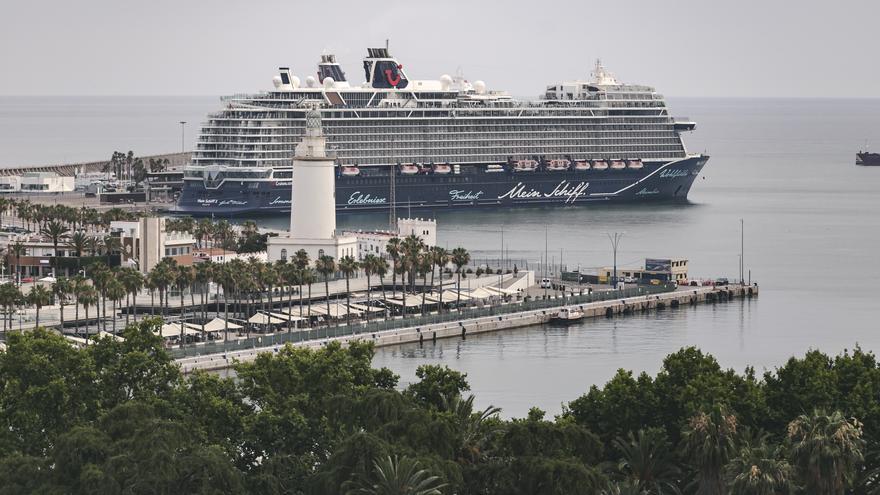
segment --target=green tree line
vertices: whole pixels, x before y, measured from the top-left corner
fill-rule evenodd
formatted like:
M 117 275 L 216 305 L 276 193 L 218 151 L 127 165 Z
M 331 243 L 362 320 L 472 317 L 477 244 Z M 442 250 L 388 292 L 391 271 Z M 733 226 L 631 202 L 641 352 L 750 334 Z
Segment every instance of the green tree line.
M 110 493 L 477 494 L 877 494 L 880 369 L 874 354 L 858 349 L 832 357 L 815 350 L 760 375 L 750 368 L 741 374 L 721 367 L 714 358 L 690 347 L 667 356 L 656 376 L 619 371 L 606 385 L 592 387 L 552 419 L 535 407 L 523 418 L 503 419 L 496 407 L 477 408 L 465 375 L 442 366 L 421 365 L 415 382 L 404 387 L 390 370 L 371 367 L 373 349 L 369 343 L 333 344 L 317 349 L 287 347 L 235 366 L 235 379 L 199 372 L 184 377 L 153 332 L 160 320 L 147 318 L 124 329 L 124 340 L 99 339 L 82 349 L 71 347 L 63 338 L 45 330 L 9 335 L 6 351 L 0 352 L 0 493 Z

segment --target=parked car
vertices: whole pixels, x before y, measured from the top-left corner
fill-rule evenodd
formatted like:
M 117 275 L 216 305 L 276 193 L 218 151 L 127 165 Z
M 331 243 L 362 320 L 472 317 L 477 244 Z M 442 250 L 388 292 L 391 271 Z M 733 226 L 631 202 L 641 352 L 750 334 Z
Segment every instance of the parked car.
M 548 278 L 543 278 L 540 283 L 540 287 L 546 289 L 551 288 L 552 286 L 551 280 Z
M 729 282 L 727 278 L 721 277 L 722 278 L 717 278 L 715 281 L 715 285 L 718 286 L 726 286 L 730 283 Z

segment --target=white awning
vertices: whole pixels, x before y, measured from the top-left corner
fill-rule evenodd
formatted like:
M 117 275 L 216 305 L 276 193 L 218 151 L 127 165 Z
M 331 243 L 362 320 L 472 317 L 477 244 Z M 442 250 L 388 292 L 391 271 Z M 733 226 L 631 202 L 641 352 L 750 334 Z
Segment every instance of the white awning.
M 162 338 L 179 337 L 181 332 L 181 328 L 180 324 L 176 323 L 169 324 L 164 324 L 161 328 L 160 334 Z M 184 326 L 184 334 L 189 335 L 194 335 L 200 333 Z
M 444 302 L 453 302 L 458 301 L 459 293 L 452 290 L 444 290 L 443 293 L 443 298 Z M 472 298 L 463 291 L 460 296 L 460 301 L 466 301 Z
M 204 331 L 208 333 L 224 331 L 227 325 L 226 321 L 220 318 L 215 318 L 205 324 Z M 242 328 L 242 326 L 229 321 L 228 326 L 229 330 L 237 330 Z M 201 325 L 187 323 L 186 325 L 190 328 L 200 331 L 202 329 Z
M 387 303 L 393 304 L 397 306 L 402 306 L 411 307 L 420 306 L 422 301 L 420 296 L 410 295 L 406 295 L 405 301 L 401 299 L 391 298 L 387 299 Z
M 306 319 L 305 318 L 301 318 L 292 314 L 288 314 L 272 312 L 268 312 L 268 314 L 274 318 L 281 319 L 285 322 L 294 322 Z
M 353 303 L 349 305 L 352 309 L 357 310 L 363 312 L 368 312 L 379 313 L 387 311 L 383 308 L 374 307 L 360 304 L 356 303 Z
M 264 325 L 277 324 L 282 324 L 287 322 L 287 320 L 273 317 L 263 313 L 257 313 L 249 318 L 247 322 L 251 323 Z
M 515 290 L 498 287 L 493 287 L 484 287 L 485 290 L 502 295 L 516 295 L 520 293 Z

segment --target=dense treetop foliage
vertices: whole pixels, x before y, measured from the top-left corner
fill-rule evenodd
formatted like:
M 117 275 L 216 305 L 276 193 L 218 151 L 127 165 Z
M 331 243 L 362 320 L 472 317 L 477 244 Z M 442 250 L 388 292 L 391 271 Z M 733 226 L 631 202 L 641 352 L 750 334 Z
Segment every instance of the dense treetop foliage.
M 7 336 L 7 350 L 0 353 L 0 493 L 104 493 L 499 494 L 694 493 L 698 494 L 877 493 L 880 369 L 874 355 L 857 348 L 833 358 L 814 350 L 760 376 L 749 368 L 742 374 L 721 368 L 714 358 L 690 347 L 668 356 L 656 376 L 619 371 L 604 387 L 592 387 L 553 419 L 534 407 L 524 419 L 501 419 L 498 408 L 476 408 L 465 375 L 441 366 L 421 366 L 417 381 L 404 389 L 390 370 L 372 368 L 372 346 L 362 342 L 345 348 L 333 343 L 319 350 L 288 347 L 237 366 L 234 379 L 203 372 L 184 377 L 151 330 L 160 322 L 151 318 L 127 327 L 122 341 L 105 338 L 80 350 L 70 346 L 63 338 L 45 330 Z

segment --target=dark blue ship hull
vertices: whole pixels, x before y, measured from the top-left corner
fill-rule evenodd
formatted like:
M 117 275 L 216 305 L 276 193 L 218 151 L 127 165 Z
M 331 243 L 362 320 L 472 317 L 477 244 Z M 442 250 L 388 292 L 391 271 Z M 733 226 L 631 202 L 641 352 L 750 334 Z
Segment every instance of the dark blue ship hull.
M 427 209 L 442 209 L 446 208 L 575 205 L 603 202 L 635 202 L 685 200 L 693 182 L 708 159 L 704 154 L 670 162 L 645 162 L 641 169 L 622 169 L 515 172 L 508 170 L 496 172 L 402 175 L 395 175 L 395 201 L 398 208 Z M 200 180 L 186 180 L 175 213 L 194 215 L 236 216 L 290 211 L 291 184 L 289 180 L 254 182 L 227 180 L 215 188 L 207 188 Z M 338 176 L 336 180 L 337 213 L 388 210 L 390 203 L 390 176 L 382 175 Z

